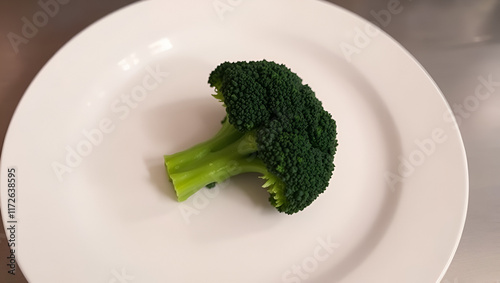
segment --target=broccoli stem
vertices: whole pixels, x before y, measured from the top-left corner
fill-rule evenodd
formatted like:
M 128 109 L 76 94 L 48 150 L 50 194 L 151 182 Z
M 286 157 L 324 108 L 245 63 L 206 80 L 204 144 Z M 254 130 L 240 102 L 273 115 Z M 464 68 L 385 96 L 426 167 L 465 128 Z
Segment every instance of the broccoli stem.
M 165 164 L 168 174 L 173 184 L 179 201 L 183 201 L 200 189 L 211 183 L 220 183 L 233 176 L 244 173 L 251 172 L 255 172 L 265 174 L 267 169 L 264 163 L 253 154 L 257 151 L 256 137 L 254 132 L 241 133 L 225 120 L 220 131 L 212 138 L 188 149 L 171 155 L 164 155 Z
M 194 161 L 202 158 L 211 152 L 215 152 L 234 142 L 243 136 L 244 134 L 236 129 L 235 127 L 230 124 L 227 118 L 225 118 L 222 123 L 222 127 L 213 137 L 190 148 L 170 155 L 165 155 L 165 161 L 168 161 L 168 173 L 174 173 L 178 171 L 182 171 L 186 169 L 185 167 L 191 165 Z

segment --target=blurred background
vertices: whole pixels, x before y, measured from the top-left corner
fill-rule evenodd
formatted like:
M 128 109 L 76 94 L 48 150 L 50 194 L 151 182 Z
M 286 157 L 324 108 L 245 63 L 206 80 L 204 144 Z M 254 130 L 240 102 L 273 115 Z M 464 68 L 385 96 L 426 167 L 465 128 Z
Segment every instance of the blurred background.
M 500 283 L 500 0 L 327 0 L 355 13 L 380 27 L 407 49 L 423 66 L 437 83 L 450 105 L 459 123 L 468 156 L 470 180 L 470 198 L 466 225 L 460 245 L 447 273 L 443 279 L 442 283 Z M 4 137 L 15 108 L 26 89 L 34 77 L 55 52 L 76 34 L 97 20 L 118 9 L 137 1 L 129 0 L 109 0 L 105 1 L 91 0 L 5 0 L 0 2 L 0 148 L 3 143 Z M 0 282 L 27 282 L 20 271 L 14 276 L 8 274 L 8 267 L 3 262 L 0 266 Z M 38 20 L 40 25 L 22 29 L 43 6 L 47 9 L 47 21 L 42 16 Z M 8 255 L 7 239 L 2 226 L 0 233 L 0 264 Z M 486 99 L 478 99 L 476 91 L 479 85 L 490 94 Z M 20 37 L 23 32 L 28 36 Z

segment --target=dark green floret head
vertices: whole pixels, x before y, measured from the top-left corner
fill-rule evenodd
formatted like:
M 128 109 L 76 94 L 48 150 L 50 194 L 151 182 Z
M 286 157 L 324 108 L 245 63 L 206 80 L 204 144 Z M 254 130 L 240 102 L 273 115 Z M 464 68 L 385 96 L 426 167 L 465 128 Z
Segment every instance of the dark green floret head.
M 302 82 L 301 78 L 284 65 L 269 61 L 256 61 L 225 62 L 216 67 L 209 75 L 208 83 L 215 89 L 214 97 L 223 102 L 226 112 L 220 131 L 212 138 L 186 150 L 164 157 L 168 175 L 173 184 L 179 201 L 183 201 L 203 187 L 211 187 L 235 175 L 248 172 L 258 172 L 265 181 L 263 186 L 269 193 L 269 202 L 280 212 L 291 214 L 297 213 L 307 207 L 325 191 L 329 184 L 334 168 L 334 156 L 337 149 L 336 124 L 330 113 L 324 109 L 321 102 L 310 87 Z
M 229 120 L 236 128 L 242 131 L 247 131 L 259 127 L 268 120 L 276 113 L 281 113 L 291 111 L 293 107 L 298 107 L 300 102 L 299 88 L 302 84 L 302 80 L 285 65 L 267 61 L 258 61 L 246 62 L 245 61 L 232 63 L 225 62 L 221 64 L 210 74 L 208 82 L 210 86 L 214 87 L 216 91 L 215 97 L 224 102 Z
M 278 186 L 284 191 L 277 196 L 273 193 L 276 189 L 269 191 L 271 195 L 270 202 L 274 202 L 273 198 L 277 198 L 275 207 L 281 212 L 291 214 L 300 211 L 311 204 L 328 186 L 334 168 L 333 155 L 329 149 L 323 150 L 314 138 L 310 137 L 307 126 L 294 123 L 293 119 L 282 117 L 273 120 L 257 132 L 257 141 L 259 148 L 257 155 L 267 166 L 268 171 L 272 174 L 271 180 L 277 179 L 281 181 Z M 335 122 L 328 115 L 324 116 L 319 115 L 318 119 L 323 119 L 326 126 L 321 127 L 322 136 L 336 137 Z M 312 125 L 316 130 L 320 126 Z M 336 147 L 336 142 L 331 147 Z

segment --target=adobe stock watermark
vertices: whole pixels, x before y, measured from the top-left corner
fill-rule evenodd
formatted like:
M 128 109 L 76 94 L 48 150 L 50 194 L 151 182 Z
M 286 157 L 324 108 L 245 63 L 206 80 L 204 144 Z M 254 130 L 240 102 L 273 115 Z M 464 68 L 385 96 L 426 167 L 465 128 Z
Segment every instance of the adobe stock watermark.
M 108 283 L 129 283 L 134 281 L 135 277 L 128 273 L 126 269 L 123 266 L 120 270 L 116 270 L 116 269 L 111 270 L 111 276 L 112 276 L 108 281 Z
M 372 40 L 381 33 L 379 28 L 371 23 L 367 23 L 363 28 L 356 27 L 351 31 L 352 39 L 350 42 L 341 42 L 339 45 L 341 51 L 347 61 L 351 62 L 353 57 L 354 56 L 359 54 L 372 43 Z M 375 22 L 382 27 L 387 27 L 392 21 L 394 16 L 399 14 L 405 9 L 400 0 L 389 0 L 387 3 L 386 8 L 376 11 L 371 9 L 370 14 Z M 406 1 L 411 2 L 411 0 Z
M 430 156 L 434 154 L 438 147 L 440 145 L 444 143 L 448 140 L 448 137 L 442 128 L 434 128 L 428 138 L 414 140 L 414 148 L 407 157 L 400 155 L 398 158 L 400 161 L 396 172 L 387 172 L 385 178 L 390 190 L 394 192 L 398 184 L 404 182 L 404 180 L 414 174 L 417 168 L 423 165 Z
M 216 0 L 212 2 L 213 9 L 221 21 L 225 19 L 225 15 L 226 13 L 234 11 L 235 9 L 236 8 L 242 4 L 243 0 Z
M 487 100 L 492 97 L 500 86 L 500 80 L 495 81 L 492 74 L 490 74 L 486 76 L 478 76 L 478 82 L 475 87 L 473 94 L 469 95 L 463 99 L 462 103 L 455 103 L 451 105 L 452 112 L 447 111 L 447 112 L 443 114 L 443 118 L 446 122 L 453 123 L 455 119 L 457 125 L 460 126 L 463 122 L 471 117 L 473 112 L 479 111 L 481 105 Z
M 437 127 L 430 134 L 427 138 L 420 140 L 416 139 L 414 142 L 414 148 L 407 157 L 399 156 L 399 164 L 396 172 L 387 172 L 385 178 L 388 185 L 392 192 L 395 190 L 396 186 L 414 173 L 418 167 L 422 166 L 431 155 L 433 155 L 440 145 L 445 143 L 448 139 L 445 129 Z M 494 95 L 500 86 L 500 80 L 496 81 L 491 74 L 484 76 L 478 76 L 478 82 L 474 88 L 473 93 L 465 97 L 461 103 L 455 103 L 451 106 L 452 110 L 444 112 L 442 115 L 443 120 L 449 124 L 451 128 L 455 128 L 461 125 L 467 119 L 473 116 L 473 113 L 479 110 L 482 104 Z
M 203 188 L 201 189 L 185 201 L 179 204 L 178 208 L 181 215 L 184 221 L 188 225 L 192 223 L 192 217 L 198 215 L 210 205 L 211 201 L 217 197 L 220 193 L 221 189 L 228 187 L 231 181 L 230 177 L 238 174 L 241 170 L 239 163 L 236 161 L 231 161 L 228 165 L 228 170 L 224 172 L 216 177 L 216 183 L 215 187 L 211 188 Z
M 191 196 L 185 201 L 179 204 L 178 209 L 184 221 L 188 225 L 192 223 L 192 217 L 198 215 L 210 205 L 211 201 L 219 195 L 221 190 L 229 186 L 231 182 L 231 177 L 239 174 L 243 172 L 242 164 L 236 160 L 230 160 L 226 165 L 224 170 L 216 170 L 211 173 L 211 179 L 215 181 L 215 186 L 211 189 L 204 187 Z M 237 150 L 240 155 L 246 156 L 242 162 L 250 162 L 256 158 L 255 154 L 251 153 L 256 149 L 249 145 L 255 143 L 255 137 L 251 135 L 247 135 L 237 141 Z
M 133 110 L 139 107 L 140 103 L 147 99 L 150 94 L 162 84 L 170 73 L 162 71 L 158 65 L 154 67 L 146 66 L 144 70 L 145 74 L 142 78 L 141 82 L 131 88 L 126 92 L 115 98 L 109 106 L 111 114 L 101 119 L 91 129 L 83 129 L 81 132 L 81 139 L 74 144 L 65 146 L 65 157 L 61 160 L 52 162 L 51 167 L 59 182 L 63 182 L 65 175 L 73 172 L 77 167 L 81 165 L 86 157 L 90 156 L 94 149 L 102 144 L 105 140 L 106 135 L 114 132 L 119 123 L 127 119 Z
M 328 260 L 340 246 L 340 244 L 334 241 L 332 235 L 327 235 L 325 238 L 319 237 L 316 240 L 316 245 L 311 252 L 311 254 L 303 259 L 298 263 L 291 266 L 289 269 L 282 273 L 281 282 L 286 283 L 300 283 L 304 281 L 309 279 L 314 272 L 316 272 L 320 265 L 322 263 Z
M 10 32 L 6 35 L 12 47 L 16 54 L 19 52 L 19 48 L 21 44 L 28 44 L 31 39 L 35 37 L 38 33 L 40 28 L 42 28 L 46 26 L 51 18 L 55 17 L 60 11 L 61 6 L 68 4 L 71 0 L 39 0 L 37 3 L 41 10 L 36 11 L 30 18 L 26 17 L 22 17 L 21 20 L 22 25 L 20 34 L 14 32 Z
M 184 221 L 188 225 L 192 223 L 191 217 L 198 215 L 205 209 L 210 205 L 211 200 L 215 199 L 220 193 L 221 188 L 226 187 L 229 180 L 225 182 L 217 183 L 212 189 L 204 188 L 200 189 L 199 191 L 185 201 L 179 204 L 178 208 L 181 215 Z

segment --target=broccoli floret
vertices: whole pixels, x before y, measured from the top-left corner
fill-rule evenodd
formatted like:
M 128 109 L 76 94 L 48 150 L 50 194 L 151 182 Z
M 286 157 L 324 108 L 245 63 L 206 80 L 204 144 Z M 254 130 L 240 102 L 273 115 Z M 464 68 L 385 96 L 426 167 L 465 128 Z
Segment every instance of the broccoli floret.
M 291 214 L 301 211 L 312 203 L 327 188 L 334 169 L 334 156 L 337 148 L 336 123 L 330 113 L 326 111 L 309 86 L 302 83 L 302 79 L 284 65 L 269 61 L 257 61 L 223 62 L 211 72 L 208 82 L 217 91 L 213 96 L 223 102 L 226 112 L 221 128 L 213 138 L 178 153 L 164 156 L 167 172 L 176 192 L 179 201 L 183 201 L 203 187 L 211 187 L 233 176 L 248 172 L 260 173 L 262 179 L 266 180 L 262 186 L 270 193 L 269 202 L 280 212 Z

